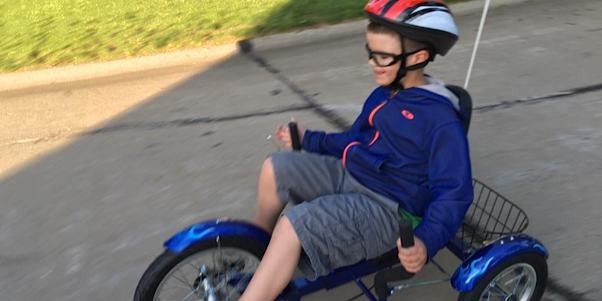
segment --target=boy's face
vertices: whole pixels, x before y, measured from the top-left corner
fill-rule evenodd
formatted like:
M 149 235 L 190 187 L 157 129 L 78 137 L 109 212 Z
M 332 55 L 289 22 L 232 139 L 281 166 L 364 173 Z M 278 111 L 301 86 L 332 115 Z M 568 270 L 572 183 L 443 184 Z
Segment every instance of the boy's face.
M 377 52 L 389 53 L 399 55 L 402 53 L 401 43 L 399 37 L 386 34 L 367 32 L 366 36 L 367 40 L 368 46 L 372 51 Z M 402 62 L 398 62 L 390 66 L 384 67 L 379 67 L 373 59 L 369 59 L 369 65 L 373 68 L 376 83 L 381 86 L 386 86 L 392 83 L 396 77 Z

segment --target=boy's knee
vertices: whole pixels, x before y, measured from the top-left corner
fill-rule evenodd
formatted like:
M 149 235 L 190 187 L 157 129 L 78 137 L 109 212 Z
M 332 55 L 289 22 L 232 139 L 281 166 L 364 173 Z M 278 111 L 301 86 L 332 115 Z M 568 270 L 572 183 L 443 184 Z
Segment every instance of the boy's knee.
M 304 162 L 304 154 L 292 152 L 283 151 L 279 151 L 271 154 L 264 162 L 264 168 L 269 168 L 272 170 L 278 169 L 278 172 L 287 172 L 293 170 L 295 170 L 297 165 Z
M 270 179 L 271 181 L 275 181 L 275 174 L 276 174 L 272 156 L 268 156 L 264 161 L 261 169 L 261 173 L 260 177 L 266 179 Z
M 273 173 L 273 166 L 272 157 L 270 156 L 264 160 L 262 167 L 262 173 L 269 172 Z
M 273 176 L 274 177 L 276 172 L 274 168 L 281 168 L 279 169 L 285 168 L 285 170 L 288 166 L 288 164 L 278 164 L 278 162 L 289 162 L 291 159 L 288 152 L 276 152 L 274 153 L 273 153 L 265 159 L 262 168 L 262 174 L 269 175 Z M 277 166 L 274 165 L 274 161 L 276 161 Z

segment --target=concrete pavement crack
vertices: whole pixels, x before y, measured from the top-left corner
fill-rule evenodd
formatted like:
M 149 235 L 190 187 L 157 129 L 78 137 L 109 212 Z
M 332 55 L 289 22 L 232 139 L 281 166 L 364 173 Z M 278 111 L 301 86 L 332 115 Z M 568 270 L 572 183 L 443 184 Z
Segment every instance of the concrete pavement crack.
M 311 96 L 284 77 L 284 82 L 288 81 L 293 87 L 293 91 L 305 99 L 308 104 L 300 106 L 294 106 L 266 111 L 260 111 L 243 114 L 217 117 L 202 117 L 196 118 L 176 119 L 168 121 L 128 123 L 124 123 L 107 126 L 92 131 L 84 132 L 83 135 L 87 135 L 121 131 L 122 130 L 141 129 L 145 129 L 149 130 L 162 128 L 187 126 L 201 124 L 229 121 L 296 111 L 311 110 L 315 110 L 322 116 L 326 118 L 332 125 L 341 130 L 346 130 L 350 127 L 346 121 L 335 113 L 335 109 L 317 103 Z M 600 91 L 602 90 L 602 84 L 587 86 L 572 89 L 537 97 L 530 97 L 512 101 L 503 101 L 496 104 L 474 107 L 473 113 L 484 113 L 495 110 L 511 108 L 517 106 L 535 104 L 586 93 Z M 21 144 L 34 144 L 67 137 L 82 135 L 82 134 L 69 135 L 64 137 L 60 135 L 45 137 L 22 139 L 0 145 L 0 147 L 4 147 Z M 275 72 L 280 72 L 270 66 L 266 63 L 266 67 Z M 257 58 L 261 61 L 265 63 L 261 58 Z
M 241 53 L 251 60 L 255 62 L 262 68 L 272 75 L 288 87 L 291 91 L 297 95 L 306 103 L 313 108 L 314 111 L 320 116 L 326 119 L 331 125 L 340 130 L 345 130 L 349 129 L 351 125 L 342 117 L 337 114 L 333 111 L 325 108 L 308 93 L 297 85 L 287 77 L 279 70 L 274 67 L 265 59 L 254 53 L 251 41 L 247 40 L 243 40 L 238 43 L 239 47 Z
M 550 94 L 541 96 L 529 97 L 511 101 L 502 101 L 498 103 L 494 104 L 481 106 L 473 108 L 473 112 L 483 113 L 488 112 L 494 110 L 505 109 L 510 108 L 521 105 L 528 105 L 535 104 L 572 96 L 593 92 L 602 91 L 602 83 L 598 84 L 571 89 Z
M 86 132 L 80 135 L 90 135 L 116 132 L 126 130 L 152 130 L 166 128 L 190 126 L 195 125 L 231 121 L 255 117 L 273 115 L 287 112 L 309 110 L 315 108 L 311 105 L 298 106 L 293 106 L 266 111 L 258 111 L 249 113 L 216 117 L 181 118 L 167 121 L 147 122 L 139 122 L 123 123 L 102 127 L 98 129 Z
M 314 106 L 314 110 L 321 116 L 325 117 L 327 121 L 340 130 L 346 130 L 351 126 L 344 119 L 331 110 L 326 109 L 323 105 L 319 104 L 314 98 L 281 73 L 281 71 L 272 66 L 267 60 L 257 55 L 253 51 L 253 46 L 251 41 L 247 40 L 243 40 L 238 43 L 240 52 L 256 63 L 283 83 L 303 100 L 307 103 Z M 529 97 L 511 101 L 502 101 L 496 104 L 480 106 L 473 108 L 474 113 L 481 113 L 499 109 L 504 109 L 514 107 L 520 105 L 528 105 L 591 92 L 602 91 L 602 83 L 598 84 L 576 88 L 546 95 L 541 96 Z

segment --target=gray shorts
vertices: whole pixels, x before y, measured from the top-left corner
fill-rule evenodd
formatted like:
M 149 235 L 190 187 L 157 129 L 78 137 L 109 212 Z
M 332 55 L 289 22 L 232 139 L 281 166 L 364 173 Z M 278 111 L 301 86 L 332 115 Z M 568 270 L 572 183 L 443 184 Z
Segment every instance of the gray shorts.
M 333 269 L 354 264 L 362 260 L 375 258 L 393 249 L 398 235 L 398 220 L 397 203 L 382 196 L 365 187 L 356 180 L 342 167 L 340 159 L 308 153 L 277 152 L 271 155 L 275 173 L 278 195 L 281 201 L 286 203 L 290 202 L 296 205 L 283 213 L 291 222 L 302 244 L 303 252 L 299 264 L 299 269 L 310 280 L 326 275 Z

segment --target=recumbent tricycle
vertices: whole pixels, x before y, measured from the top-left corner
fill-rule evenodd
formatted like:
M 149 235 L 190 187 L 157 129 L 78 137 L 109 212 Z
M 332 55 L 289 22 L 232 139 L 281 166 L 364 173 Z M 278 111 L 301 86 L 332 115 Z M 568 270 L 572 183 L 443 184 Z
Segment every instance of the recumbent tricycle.
M 312 281 L 302 278 L 294 279 L 276 300 L 298 301 L 305 295 L 324 289 L 330 289 L 354 281 L 370 301 L 383 301 L 395 292 L 406 288 L 450 281 L 453 288 L 460 292 L 458 301 L 500 300 L 505 301 L 539 301 L 545 289 L 548 274 L 547 265 L 548 251 L 537 239 L 521 233 L 528 227 L 528 218 L 523 210 L 478 180 L 473 180 L 475 198 L 456 237 L 446 244 L 447 248 L 463 262 L 451 276 L 433 260 L 430 261 L 447 275 L 446 279 L 410 284 L 390 284 L 413 277 L 399 263 L 396 248 L 378 258 L 362 261 L 354 265 L 334 270 L 328 275 Z M 249 282 L 267 247 L 270 237 L 265 231 L 248 222 L 223 218 L 199 223 L 181 231 L 165 242 L 165 250 L 148 268 L 142 277 L 135 292 L 134 301 L 170 301 L 181 300 L 236 301 Z M 467 132 L 473 103 L 468 93 L 458 86 L 447 86 L 460 100 L 460 105 L 470 115 L 464 122 L 464 127 Z M 410 221 L 401 220 L 400 225 L 400 235 L 405 248 L 414 245 Z M 374 293 L 362 282 L 361 278 L 374 273 Z M 293 137 L 293 148 L 300 150 L 295 124 L 291 124 Z

